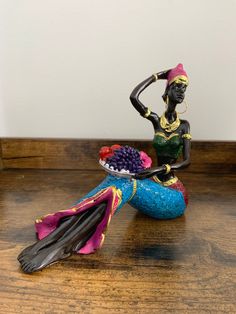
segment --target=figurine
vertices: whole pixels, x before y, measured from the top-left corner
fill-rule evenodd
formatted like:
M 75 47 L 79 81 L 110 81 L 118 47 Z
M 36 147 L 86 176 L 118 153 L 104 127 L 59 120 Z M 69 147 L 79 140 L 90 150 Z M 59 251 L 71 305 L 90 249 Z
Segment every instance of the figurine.
M 150 168 L 152 163 L 151 158 L 144 152 L 140 152 L 136 149 L 128 146 L 123 147 L 117 144 L 110 147 L 103 147 L 100 151 L 100 164 L 108 173 L 105 179 L 94 189 L 69 208 L 46 216 L 36 220 L 35 226 L 39 241 L 23 250 L 18 258 L 24 273 L 31 273 L 42 269 L 55 262 L 66 258 L 74 253 L 83 254 L 93 253 L 103 245 L 106 230 L 113 215 L 119 211 L 126 202 L 141 212 L 157 219 L 171 219 L 183 215 L 188 202 L 187 193 L 183 185 L 175 175 L 173 171 L 187 167 L 190 163 L 190 144 L 189 123 L 185 120 L 180 120 L 175 106 L 184 101 L 185 93 L 188 82 L 188 78 L 181 63 L 175 68 L 155 74 L 145 80 L 136 87 L 131 94 L 130 99 L 133 105 L 140 115 L 152 122 L 155 134 L 153 144 L 156 151 L 158 168 Z M 163 98 L 166 104 L 166 110 L 161 117 L 143 105 L 139 99 L 140 93 L 152 83 L 160 79 L 166 79 L 167 83 Z M 177 160 L 182 153 L 184 161 L 178 162 Z

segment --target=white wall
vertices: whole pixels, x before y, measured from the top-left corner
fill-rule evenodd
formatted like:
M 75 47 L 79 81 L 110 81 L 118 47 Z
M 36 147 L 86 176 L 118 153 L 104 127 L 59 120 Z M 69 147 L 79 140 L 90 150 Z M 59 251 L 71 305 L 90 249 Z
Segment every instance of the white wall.
M 0 136 L 9 137 L 123 138 L 136 138 L 145 139 L 152 138 L 152 126 L 134 110 L 129 100 L 129 95 L 135 85 L 154 72 L 173 67 L 179 62 L 183 63 L 190 77 L 190 85 L 185 99 L 189 102 L 189 110 L 183 117 L 191 122 L 193 139 L 236 140 L 236 105 L 235 101 L 236 79 L 236 0 L 86 0 L 0 0 Z M 141 96 L 144 103 L 160 114 L 164 111 L 164 106 L 161 96 L 164 90 L 164 82 L 156 82 Z

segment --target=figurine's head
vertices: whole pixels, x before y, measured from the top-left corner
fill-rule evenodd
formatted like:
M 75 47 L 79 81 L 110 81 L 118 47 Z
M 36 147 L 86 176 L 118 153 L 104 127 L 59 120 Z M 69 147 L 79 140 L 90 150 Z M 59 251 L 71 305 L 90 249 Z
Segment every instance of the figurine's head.
M 176 67 L 171 70 L 168 74 L 167 84 L 165 92 L 163 96 L 162 95 L 163 99 L 167 104 L 169 100 L 172 104 L 178 104 L 183 102 L 185 96 L 185 92 L 188 85 L 188 78 L 187 74 L 183 68 L 183 64 L 178 64 Z

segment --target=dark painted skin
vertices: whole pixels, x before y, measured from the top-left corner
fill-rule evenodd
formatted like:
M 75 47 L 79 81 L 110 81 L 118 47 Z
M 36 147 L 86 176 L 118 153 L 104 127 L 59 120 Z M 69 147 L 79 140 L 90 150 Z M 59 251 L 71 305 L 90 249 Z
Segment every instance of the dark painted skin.
M 155 175 L 162 181 L 164 182 L 174 177 L 174 170 L 178 170 L 187 167 L 190 163 L 190 141 L 187 139 L 183 139 L 183 161 L 177 162 L 177 159 L 165 157 L 161 157 L 157 155 L 157 163 L 158 167 L 149 169 L 144 171 L 140 173 L 135 176 L 136 179 L 143 179 L 151 177 Z M 176 118 L 176 106 L 181 103 L 182 103 L 185 97 L 186 85 L 181 83 L 173 83 L 167 87 L 163 96 L 165 102 L 168 95 L 168 101 L 167 108 L 165 112 L 165 116 L 170 123 L 174 122 Z M 139 95 L 151 84 L 156 81 L 153 75 L 148 78 L 135 87 L 130 96 L 131 103 L 132 103 L 135 109 L 139 112 L 141 116 L 144 116 L 147 111 L 147 107 L 145 107 L 139 99 Z M 153 125 L 155 133 L 158 132 L 163 132 L 165 135 L 170 136 L 171 132 L 166 132 L 160 125 L 160 117 L 156 113 L 152 112 L 147 118 L 147 119 L 151 121 Z M 190 132 L 190 127 L 188 121 L 184 120 L 180 120 L 180 126 L 173 132 L 181 135 Z M 167 79 L 169 70 L 157 73 L 158 79 Z M 165 174 L 166 170 L 165 164 L 169 164 L 171 167 L 171 171 L 167 174 Z

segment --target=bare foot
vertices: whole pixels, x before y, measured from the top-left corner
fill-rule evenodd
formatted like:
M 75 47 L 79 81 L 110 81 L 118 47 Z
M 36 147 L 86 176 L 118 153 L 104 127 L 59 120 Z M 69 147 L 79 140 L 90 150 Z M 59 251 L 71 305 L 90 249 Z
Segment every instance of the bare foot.
M 62 247 L 59 242 L 50 247 L 43 249 L 42 250 L 38 252 L 38 254 L 34 256 L 29 259 L 28 258 L 22 259 L 21 264 L 22 270 L 26 273 L 31 273 L 37 271 L 38 271 L 51 264 L 57 261 L 64 259 L 68 257 L 73 253 L 71 252 L 66 252 L 66 247 Z
M 61 238 L 68 228 L 70 228 L 78 219 L 78 217 L 74 216 L 72 216 L 62 223 L 60 225 L 56 230 L 43 239 L 38 241 L 32 245 L 31 245 L 27 247 L 20 253 L 18 257 L 18 261 L 20 262 L 28 256 L 31 258 L 38 253 L 41 249 L 45 248 L 50 245 L 51 245 Z

